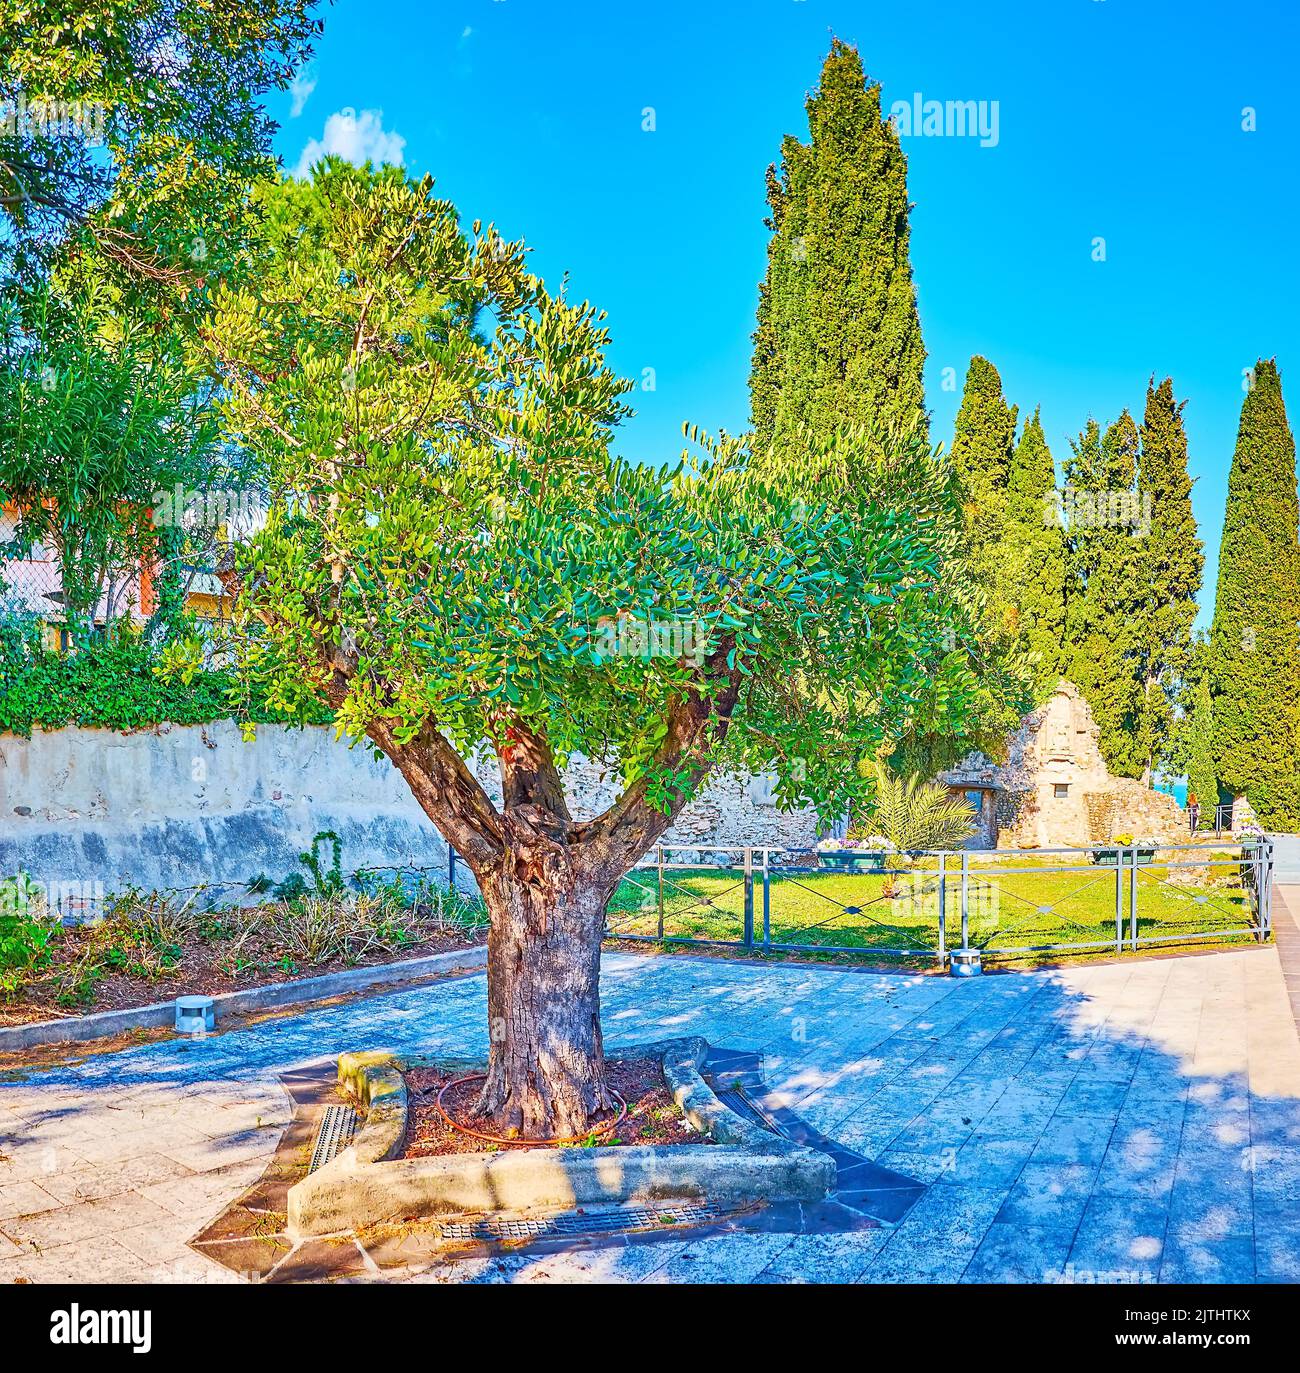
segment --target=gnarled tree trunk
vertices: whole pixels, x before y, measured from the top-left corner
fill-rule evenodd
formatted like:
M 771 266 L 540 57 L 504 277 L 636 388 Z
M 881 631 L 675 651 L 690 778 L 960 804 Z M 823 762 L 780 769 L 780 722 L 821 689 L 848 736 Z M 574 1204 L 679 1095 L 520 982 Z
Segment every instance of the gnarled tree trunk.
M 431 720 L 412 737 L 399 740 L 384 720 L 372 720 L 366 731 L 405 777 L 421 807 L 473 871 L 490 917 L 488 948 L 489 1065 L 476 1112 L 494 1133 L 516 1131 L 523 1139 L 580 1138 L 607 1117 L 614 1104 L 606 1085 L 599 1008 L 599 969 L 606 903 L 625 873 L 667 830 L 708 767 L 706 740 L 722 741 L 740 690 L 740 672 L 725 665 L 726 644 L 705 665 L 726 683 L 716 694 L 686 693 L 671 711 L 657 761 L 682 773 L 684 784 L 663 809 L 648 803 L 645 779 L 632 783 L 614 805 L 593 820 L 575 821 L 569 812 L 563 784 L 544 734 L 517 720 L 503 719 L 498 748 L 503 797 L 498 807 Z M 336 656 L 328 661 L 336 674 L 327 693 L 336 706 L 344 701 L 350 662 Z
M 532 883 L 512 866 L 479 879 L 491 920 L 488 945 L 489 1070 L 477 1109 L 500 1131 L 518 1131 L 524 1138 L 568 1138 L 583 1136 L 613 1108 L 606 1086 L 599 1009 L 599 966 L 608 888 L 581 877 L 552 874 L 549 882 Z

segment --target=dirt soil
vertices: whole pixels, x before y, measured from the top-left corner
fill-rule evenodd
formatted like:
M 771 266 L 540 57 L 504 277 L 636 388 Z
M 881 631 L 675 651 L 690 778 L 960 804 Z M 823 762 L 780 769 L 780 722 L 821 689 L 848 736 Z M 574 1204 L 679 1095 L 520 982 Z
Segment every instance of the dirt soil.
M 627 1115 L 611 1135 L 593 1137 L 592 1146 L 710 1144 L 711 1140 L 690 1127 L 665 1083 L 661 1062 L 653 1057 L 633 1060 L 608 1060 L 606 1066 L 608 1084 L 627 1102 Z M 409 1100 L 407 1158 L 494 1151 L 509 1148 L 554 1147 L 543 1143 L 494 1144 L 451 1128 L 435 1104 L 439 1091 L 460 1074 L 443 1072 L 435 1068 L 413 1068 L 405 1074 Z M 471 1081 L 452 1088 L 444 1098 L 444 1107 L 456 1120 L 488 1133 L 496 1133 L 489 1123 L 471 1120 L 470 1113 L 482 1082 Z
M 351 960 L 337 958 L 312 964 L 276 961 L 277 952 L 268 938 L 251 935 L 239 949 L 245 964 L 233 973 L 230 967 L 232 940 L 194 936 L 183 943 L 176 970 L 151 978 L 113 969 L 95 982 L 91 997 L 71 1004 L 59 1001 L 60 979 L 81 960 L 91 927 L 67 929 L 54 945 L 52 961 L 38 979 L 23 989 L 13 1001 L 0 1001 L 0 1027 L 137 1007 L 173 999 L 179 995 L 216 995 L 361 967 L 375 966 L 472 947 L 483 940 L 462 933 L 440 933 L 393 949 L 377 949 Z

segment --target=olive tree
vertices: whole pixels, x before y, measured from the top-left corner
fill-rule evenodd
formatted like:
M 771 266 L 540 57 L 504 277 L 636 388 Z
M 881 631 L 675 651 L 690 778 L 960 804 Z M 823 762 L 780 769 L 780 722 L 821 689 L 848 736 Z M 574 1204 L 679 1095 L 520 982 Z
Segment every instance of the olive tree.
M 372 742 L 401 773 L 431 821 L 471 868 L 488 910 L 489 1071 L 477 1111 L 530 1139 L 581 1134 L 608 1109 L 598 1001 L 599 956 L 609 896 L 719 766 L 775 771 L 779 801 L 842 808 L 870 791 L 876 756 L 913 723 L 960 722 L 973 688 L 942 587 L 944 541 L 955 517 L 943 467 L 921 442 L 891 457 L 888 489 L 872 477 L 875 446 L 846 431 L 811 469 L 849 473 L 831 507 L 809 490 L 753 475 L 739 443 L 694 435 L 693 455 L 662 469 L 628 463 L 609 451 L 627 387 L 603 361 L 608 333 L 597 310 L 550 293 L 527 269 L 524 249 L 478 224 L 463 233 L 453 207 L 395 169 L 359 170 L 331 160 L 307 182 L 283 182 L 264 191 L 266 238 L 257 287 L 224 290 L 204 334 L 223 379 L 227 431 L 263 462 L 272 504 L 266 525 L 223 573 L 247 619 L 246 668 L 288 713 L 327 700 L 343 737 Z M 599 815 L 576 815 L 564 782 L 567 759 L 599 759 L 622 778 L 619 797 Z M 494 758 L 500 789 L 484 787 L 467 758 Z

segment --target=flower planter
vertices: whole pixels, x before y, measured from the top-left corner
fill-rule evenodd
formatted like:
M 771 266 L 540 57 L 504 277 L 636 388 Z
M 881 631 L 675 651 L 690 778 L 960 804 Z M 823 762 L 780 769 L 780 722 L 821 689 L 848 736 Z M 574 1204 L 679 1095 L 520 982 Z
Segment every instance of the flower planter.
M 818 851 L 819 867 L 825 871 L 847 873 L 883 873 L 886 869 L 887 855 L 881 851 Z
M 1110 848 L 1093 848 L 1092 853 L 1092 863 L 1103 866 L 1115 866 L 1119 863 L 1121 854 L 1125 855 L 1126 861 L 1134 862 L 1138 865 L 1147 865 L 1154 861 L 1156 848 L 1139 848 L 1133 850 L 1126 846 Z
M 836 1163 L 830 1153 L 787 1139 L 731 1107 L 714 1089 L 703 1072 L 710 1045 L 699 1037 L 624 1048 L 627 1056 L 660 1055 L 668 1088 L 694 1130 L 713 1143 L 579 1147 L 496 1148 L 439 1156 L 401 1157 L 411 1116 L 403 1070 L 411 1065 L 486 1071 L 486 1063 L 453 1059 L 400 1059 L 384 1050 L 344 1053 L 338 1060 L 338 1079 L 366 1109 L 366 1118 L 351 1145 L 288 1189 L 287 1230 L 296 1238 L 405 1223 L 412 1219 L 471 1218 L 493 1213 L 559 1212 L 631 1204 L 654 1211 L 672 1210 L 672 1198 L 720 1205 L 823 1202 L 836 1183 Z

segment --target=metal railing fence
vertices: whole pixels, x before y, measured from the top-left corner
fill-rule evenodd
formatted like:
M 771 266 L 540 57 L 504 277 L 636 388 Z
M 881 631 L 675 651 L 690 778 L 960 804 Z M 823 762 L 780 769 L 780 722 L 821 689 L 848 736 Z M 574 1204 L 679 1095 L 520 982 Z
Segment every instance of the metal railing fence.
M 902 855 L 868 850 L 811 854 L 760 846 L 660 845 L 627 875 L 609 902 L 605 934 L 612 939 L 731 949 L 755 953 L 858 954 L 948 965 L 955 954 L 979 950 L 983 958 L 1022 958 L 1055 951 L 1138 951 L 1141 947 L 1268 939 L 1272 930 L 1273 841 L 1267 836 L 1243 836 L 1238 840 L 1021 851 L 925 851 Z M 453 850 L 442 863 L 402 863 L 346 871 L 346 886 L 363 890 L 398 881 L 416 897 L 422 883 L 472 892 L 475 887 Z M 48 884 L 48 908 L 68 924 L 98 917 L 106 906 L 103 884 Z M 166 893 L 209 909 L 271 899 L 242 881 L 210 881 Z
M 903 855 L 863 850 L 810 855 L 757 846 L 661 845 L 628 874 L 610 902 L 606 929 L 610 938 L 766 952 L 855 954 L 935 961 L 945 967 L 955 953 L 979 949 L 985 958 L 1021 958 L 1054 951 L 1136 951 L 1143 947 L 1214 941 L 1267 940 L 1271 931 L 1272 843 L 1267 837 L 1247 836 L 1238 841 L 1189 840 L 1186 844 L 1101 846 L 1020 851 L 927 851 Z
M 1207 834 L 1212 830 L 1216 839 L 1221 839 L 1224 834 L 1232 835 L 1234 824 L 1234 806 L 1230 804 L 1207 805 L 1183 806 L 1190 834 L 1202 833 Z

